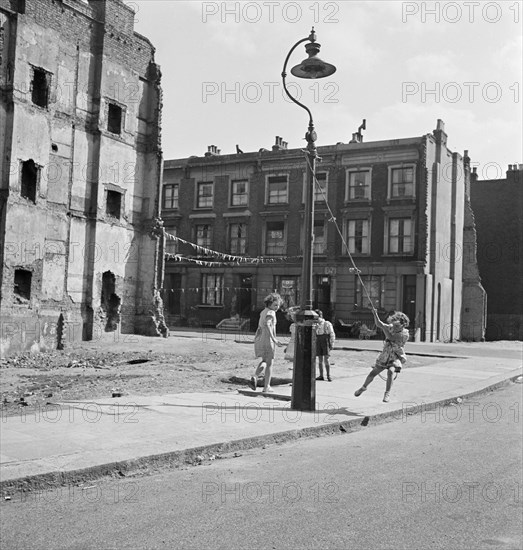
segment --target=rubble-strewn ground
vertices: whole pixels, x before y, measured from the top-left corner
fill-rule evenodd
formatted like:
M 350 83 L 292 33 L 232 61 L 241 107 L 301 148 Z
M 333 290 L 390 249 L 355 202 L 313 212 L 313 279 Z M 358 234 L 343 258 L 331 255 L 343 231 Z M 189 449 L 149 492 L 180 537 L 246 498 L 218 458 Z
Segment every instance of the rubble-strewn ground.
M 150 338 L 133 335 L 121 335 L 98 341 L 76 343 L 73 349 L 35 354 L 24 354 L 0 360 L 0 384 L 1 410 L 4 415 L 17 414 L 23 406 L 27 410 L 53 402 L 104 397 L 120 391 L 123 395 L 143 395 L 227 390 L 245 386 L 256 365 L 252 335 L 216 334 L 203 333 L 199 336 L 172 335 L 168 338 Z M 332 373 L 336 378 L 336 368 L 355 368 L 364 375 L 375 360 L 376 352 L 343 351 L 334 349 Z M 283 348 L 279 348 L 273 371 L 276 383 L 291 379 L 290 363 L 283 359 Z M 437 362 L 436 358 L 411 356 L 407 367 L 415 367 Z M 288 338 L 281 337 L 280 341 L 287 342 Z

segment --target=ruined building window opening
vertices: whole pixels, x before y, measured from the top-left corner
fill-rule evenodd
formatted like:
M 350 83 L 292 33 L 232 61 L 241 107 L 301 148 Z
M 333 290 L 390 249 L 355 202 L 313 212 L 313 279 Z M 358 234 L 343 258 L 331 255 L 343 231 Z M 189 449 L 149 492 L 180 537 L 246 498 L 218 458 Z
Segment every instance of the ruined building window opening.
M 33 77 L 31 85 L 32 89 L 32 102 L 40 107 L 47 108 L 48 104 L 49 95 L 50 73 L 40 68 L 35 67 L 33 70 Z
M 120 106 L 113 103 L 109 103 L 108 108 L 108 124 L 107 128 L 109 132 L 119 135 L 121 134 L 122 126 L 123 110 Z
M 121 218 L 122 195 L 120 192 L 112 190 L 107 190 L 106 201 L 106 212 L 108 216 L 111 216 L 117 219 Z
M 30 300 L 31 294 L 31 290 L 32 272 L 24 269 L 16 269 L 14 277 L 14 294 L 26 300 Z
M 102 274 L 101 308 L 101 317 L 104 322 L 105 320 L 105 332 L 113 332 L 117 330 L 120 321 L 121 303 L 121 298 L 116 293 L 116 280 L 115 275 L 110 270 Z
M 21 175 L 21 196 L 35 203 L 36 203 L 36 194 L 39 176 L 39 168 L 32 159 L 22 162 Z

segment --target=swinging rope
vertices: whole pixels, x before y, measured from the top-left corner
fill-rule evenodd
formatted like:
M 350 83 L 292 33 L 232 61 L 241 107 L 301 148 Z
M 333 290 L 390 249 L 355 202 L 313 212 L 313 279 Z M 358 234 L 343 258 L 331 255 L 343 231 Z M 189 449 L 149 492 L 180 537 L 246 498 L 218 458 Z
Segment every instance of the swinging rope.
M 331 218 L 328 220 L 333 222 L 340 237 L 345 250 L 348 255 L 359 281 L 366 295 L 372 309 L 377 316 L 377 311 L 373 304 L 369 293 L 360 275 L 361 271 L 357 268 L 348 246 L 341 230 L 327 200 L 324 189 L 320 186 L 315 174 L 310 163 L 308 151 L 304 150 L 306 161 L 310 170 L 313 174 L 314 184 L 316 189 L 319 189 L 322 195 Z M 379 376 L 382 380 L 387 381 L 387 377 L 384 377 L 380 371 Z M 393 380 L 395 380 L 399 373 L 395 372 Z
M 360 275 L 361 271 L 357 268 L 348 246 L 345 239 L 327 200 L 327 198 L 323 189 L 319 184 L 315 174 L 312 169 L 309 158 L 308 151 L 303 151 L 305 154 L 307 164 L 311 172 L 313 172 L 313 176 L 315 188 L 319 189 L 322 195 L 326 205 L 331 218 L 328 220 L 333 222 L 340 237 L 344 248 L 349 257 L 349 258 L 358 278 L 361 285 L 368 299 L 373 311 L 376 311 L 371 298 L 366 288 Z

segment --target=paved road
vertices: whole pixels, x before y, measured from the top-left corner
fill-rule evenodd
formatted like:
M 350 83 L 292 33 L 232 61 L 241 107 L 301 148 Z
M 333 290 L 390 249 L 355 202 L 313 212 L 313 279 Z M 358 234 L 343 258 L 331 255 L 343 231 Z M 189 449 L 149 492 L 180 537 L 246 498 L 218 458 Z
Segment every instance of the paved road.
M 136 549 L 140 548 L 221 549 L 344 549 L 369 550 L 388 549 L 502 550 L 522 548 L 522 443 L 521 438 L 522 384 L 512 384 L 505 389 L 424 415 L 416 415 L 351 434 L 320 438 L 245 452 L 241 457 L 213 461 L 201 466 L 149 476 L 98 483 L 91 488 L 68 487 L 0 503 L 3 531 L 1 548 L 12 549 Z

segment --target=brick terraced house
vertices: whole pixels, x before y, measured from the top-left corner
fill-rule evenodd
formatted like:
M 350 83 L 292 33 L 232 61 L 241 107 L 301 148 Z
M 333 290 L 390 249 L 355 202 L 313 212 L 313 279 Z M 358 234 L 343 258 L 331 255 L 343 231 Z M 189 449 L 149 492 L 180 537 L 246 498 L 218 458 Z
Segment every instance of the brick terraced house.
M 413 337 L 419 341 L 482 340 L 485 326 L 485 292 L 481 286 L 475 256 L 475 231 L 467 189 L 470 182 L 470 159 L 448 149 L 444 123 L 438 119 L 436 130 L 424 136 L 364 143 L 358 132 L 350 142 L 318 147 L 317 181 L 314 220 L 314 306 L 324 310 L 325 316 L 339 323 L 372 322 L 367 299 L 351 267 L 347 246 L 376 307 L 383 312 L 397 308 L 410 315 Z M 166 231 L 184 241 L 166 240 L 167 253 L 176 254 L 166 261 L 163 295 L 169 325 L 215 326 L 224 319 L 235 316 L 254 328 L 266 294 L 274 290 L 280 292 L 288 305 L 299 304 L 304 217 L 305 156 L 300 149 L 289 149 L 280 136 L 271 150 L 223 155 L 213 144 L 204 156 L 164 161 L 162 216 Z M 194 248 L 193 244 L 222 254 L 218 256 Z M 468 307 L 479 300 L 481 308 Z M 461 254 L 465 242 L 469 253 Z M 249 260 L 261 256 L 264 261 Z

